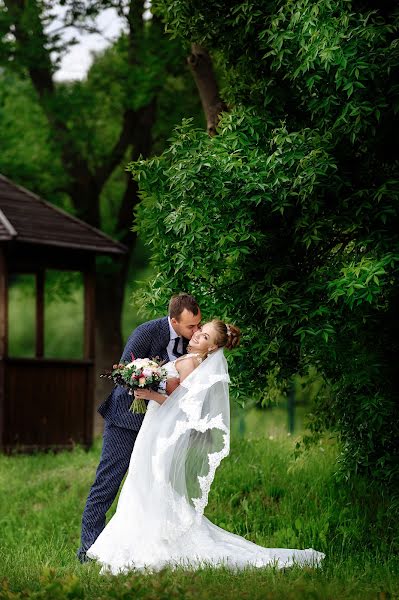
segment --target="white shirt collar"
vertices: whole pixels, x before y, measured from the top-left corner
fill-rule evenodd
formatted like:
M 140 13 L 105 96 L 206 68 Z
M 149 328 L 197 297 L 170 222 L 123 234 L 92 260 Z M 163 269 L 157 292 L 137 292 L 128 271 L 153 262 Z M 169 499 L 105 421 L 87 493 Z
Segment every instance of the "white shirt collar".
M 179 336 L 177 332 L 174 329 L 172 325 L 170 317 L 168 315 L 168 319 L 170 334 L 170 338 L 171 340 L 182 336 Z

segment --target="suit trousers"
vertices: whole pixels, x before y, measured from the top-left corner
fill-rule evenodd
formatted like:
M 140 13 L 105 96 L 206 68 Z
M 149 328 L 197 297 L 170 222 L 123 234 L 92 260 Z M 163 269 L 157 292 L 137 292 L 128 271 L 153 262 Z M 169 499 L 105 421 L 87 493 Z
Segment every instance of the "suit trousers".
M 83 513 L 82 522 L 81 546 L 78 552 L 78 556 L 85 552 L 94 542 L 105 527 L 106 519 L 106 514 L 116 497 L 124 476 L 128 469 L 132 452 L 138 431 L 120 427 L 105 420 L 102 451 L 94 482 L 90 490 Z

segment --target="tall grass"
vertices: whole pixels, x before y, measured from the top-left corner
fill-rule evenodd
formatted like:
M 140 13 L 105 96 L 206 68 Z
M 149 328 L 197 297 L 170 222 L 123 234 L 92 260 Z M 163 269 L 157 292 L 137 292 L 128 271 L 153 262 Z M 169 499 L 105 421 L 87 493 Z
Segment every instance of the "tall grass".
M 383 490 L 370 492 L 360 479 L 354 489 L 334 481 L 333 474 L 337 449 L 334 440 L 325 440 L 295 461 L 292 454 L 296 438 L 285 434 L 269 439 L 233 440 L 232 451 L 217 473 L 206 515 L 218 525 L 266 547 L 314 548 L 327 554 L 322 568 L 279 571 L 271 569 L 249 569 L 237 574 L 219 569 L 206 569 L 193 573 L 166 570 L 156 575 L 137 573 L 119 577 L 98 576 L 99 566 L 93 563 L 80 565 L 74 556 L 79 543 L 81 513 L 98 462 L 101 440 L 87 453 L 78 447 L 72 452 L 28 456 L 0 457 L 0 579 L 5 578 L 0 594 L 0 599 L 17 600 L 22 597 L 47 598 L 286 598 L 334 599 L 339 598 L 399 598 L 399 530 L 397 522 L 397 505 L 384 497 Z

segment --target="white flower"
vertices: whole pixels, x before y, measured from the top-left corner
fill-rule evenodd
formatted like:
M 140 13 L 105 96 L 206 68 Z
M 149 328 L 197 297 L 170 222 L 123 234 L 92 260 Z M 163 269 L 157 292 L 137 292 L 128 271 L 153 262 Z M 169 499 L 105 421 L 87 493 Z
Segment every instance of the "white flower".
M 158 368 L 158 364 L 155 362 L 147 358 L 138 358 L 126 365 L 126 367 L 147 368 L 151 368 L 149 369 Z
M 138 368 L 139 366 L 142 367 L 146 363 L 147 359 L 138 358 L 133 361 L 133 365 L 137 366 Z

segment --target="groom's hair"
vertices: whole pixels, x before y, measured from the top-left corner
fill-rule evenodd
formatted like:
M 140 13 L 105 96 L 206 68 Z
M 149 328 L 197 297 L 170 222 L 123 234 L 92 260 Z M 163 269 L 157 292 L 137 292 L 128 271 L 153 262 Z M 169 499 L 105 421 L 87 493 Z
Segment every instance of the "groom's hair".
M 191 312 L 195 315 L 197 315 L 199 311 L 199 306 L 197 302 L 193 296 L 184 292 L 179 294 L 173 295 L 169 303 L 169 314 L 170 318 L 176 318 L 178 321 L 184 309 L 186 309 Z

